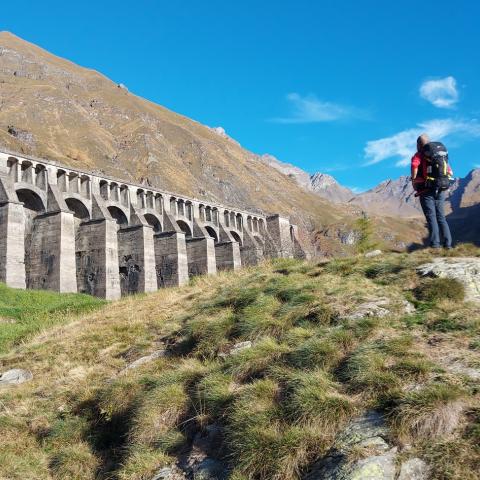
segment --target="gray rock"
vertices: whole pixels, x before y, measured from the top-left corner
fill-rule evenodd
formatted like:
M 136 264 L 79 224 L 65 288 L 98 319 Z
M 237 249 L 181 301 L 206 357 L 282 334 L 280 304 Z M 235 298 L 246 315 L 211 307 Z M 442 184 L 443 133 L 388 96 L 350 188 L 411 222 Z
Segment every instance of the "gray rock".
M 363 415 L 352 420 L 342 432 L 338 436 L 335 443 L 335 447 L 336 451 L 342 454 L 347 454 L 353 446 L 360 444 L 368 447 L 368 441 L 373 439 L 374 444 L 380 436 L 380 438 L 388 437 L 388 431 L 383 416 L 379 413 L 375 411 L 369 411 Z
M 465 287 L 465 300 L 480 303 L 480 258 L 472 257 L 467 257 L 463 258 L 435 258 L 432 262 L 422 265 L 417 268 L 417 272 L 423 276 L 431 276 L 439 278 L 450 278 L 460 281 Z
M 32 379 L 33 377 L 32 373 L 29 371 L 21 369 L 12 369 L 3 373 L 0 377 L 0 386 L 15 385 L 23 383 Z
M 162 349 L 163 350 L 157 350 L 146 356 L 144 356 L 136 360 L 128 365 L 124 368 L 123 372 L 128 370 L 137 368 L 140 366 L 150 362 L 158 358 L 164 357 L 166 355 L 166 351 Z
M 340 475 L 333 478 L 340 480 L 394 480 L 396 471 L 395 462 L 396 454 L 396 450 L 395 448 L 383 455 L 371 456 L 353 463 L 352 465 L 344 467 Z
M 361 304 L 356 307 L 354 311 L 345 317 L 346 319 L 351 320 L 357 320 L 362 319 L 366 317 L 377 317 L 381 318 L 386 316 L 390 314 L 390 311 L 384 307 L 389 304 L 389 300 L 385 298 L 378 298 Z
M 226 358 L 228 356 L 237 354 L 242 351 L 246 349 L 248 349 L 252 347 L 252 342 L 250 341 L 244 341 L 233 345 L 227 353 L 220 353 L 218 356 L 222 358 Z
M 206 458 L 196 466 L 193 475 L 193 480 L 219 480 L 225 478 L 224 471 L 224 465 L 220 462 L 216 460 L 210 458 Z
M 236 344 L 231 348 L 230 353 L 232 355 L 234 355 L 246 349 L 248 349 L 252 347 L 252 342 L 250 341 L 243 341 L 245 342 L 240 342 Z
M 427 464 L 422 460 L 418 458 L 411 458 L 401 464 L 400 472 L 399 476 L 397 480 L 427 480 L 429 477 L 429 468 Z
M 175 465 L 171 467 L 164 467 L 159 470 L 150 480 L 186 480 L 187 478 L 184 473 L 179 470 Z
M 369 258 L 375 257 L 381 255 L 382 255 L 383 252 L 381 250 L 377 249 L 366 253 L 365 253 L 364 257 Z
M 334 447 L 327 457 L 321 459 L 315 464 L 305 480 L 394 480 L 396 471 L 395 462 L 398 449 L 392 447 L 387 443 L 388 431 L 382 415 L 375 411 L 371 411 L 362 416 L 352 420 L 336 439 Z M 367 457 L 353 462 L 349 461 L 349 454 L 358 447 L 368 453 Z
M 405 314 L 412 314 L 416 312 L 416 308 L 415 307 L 412 303 L 407 300 L 403 300 L 402 303 L 403 310 Z

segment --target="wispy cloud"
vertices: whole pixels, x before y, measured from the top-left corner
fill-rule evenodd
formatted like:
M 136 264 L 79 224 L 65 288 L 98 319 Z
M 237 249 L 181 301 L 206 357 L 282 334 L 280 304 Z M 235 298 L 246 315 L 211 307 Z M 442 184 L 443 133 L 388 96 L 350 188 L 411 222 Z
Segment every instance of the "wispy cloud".
M 439 108 L 452 108 L 458 101 L 459 97 L 455 77 L 449 76 L 441 79 L 429 80 L 423 82 L 419 90 L 420 96 Z
M 420 123 L 414 128 L 401 131 L 391 136 L 384 138 L 367 142 L 364 150 L 365 158 L 367 161 L 365 165 L 372 165 L 391 158 L 397 159 L 396 166 L 405 166 L 409 164 L 411 157 L 416 150 L 416 138 L 423 132 L 427 133 L 432 139 L 441 140 L 448 136 L 459 138 L 472 138 L 480 137 L 480 124 L 475 120 L 464 121 L 448 118 L 446 119 L 436 119 Z
M 331 102 L 321 100 L 312 94 L 305 96 L 295 93 L 289 93 L 286 97 L 291 109 L 290 115 L 286 117 L 281 117 L 273 118 L 272 121 L 277 123 L 292 124 L 311 123 L 328 122 L 355 117 L 362 117 L 362 112 L 352 107 L 346 106 Z

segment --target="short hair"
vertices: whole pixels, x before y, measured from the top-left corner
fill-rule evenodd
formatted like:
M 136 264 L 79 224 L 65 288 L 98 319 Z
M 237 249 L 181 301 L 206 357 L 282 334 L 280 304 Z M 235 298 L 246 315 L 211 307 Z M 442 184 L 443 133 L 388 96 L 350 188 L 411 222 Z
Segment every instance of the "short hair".
M 430 141 L 428 134 L 424 133 L 422 133 L 417 139 L 417 145 L 418 147 L 422 147 L 429 143 Z

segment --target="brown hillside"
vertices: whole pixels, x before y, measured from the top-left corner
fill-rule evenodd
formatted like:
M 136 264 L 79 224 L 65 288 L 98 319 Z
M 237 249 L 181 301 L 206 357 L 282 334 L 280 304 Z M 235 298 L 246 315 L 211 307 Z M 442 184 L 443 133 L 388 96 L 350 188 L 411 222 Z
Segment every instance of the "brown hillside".
M 321 229 L 330 224 L 350 224 L 355 214 L 346 207 L 336 206 L 301 188 L 295 181 L 260 161 L 258 156 L 244 149 L 234 141 L 201 124 L 137 96 L 95 71 L 78 66 L 54 55 L 7 32 L 0 32 L 0 146 L 15 151 L 59 161 L 75 167 L 97 171 L 129 180 L 140 181 L 147 178 L 151 185 L 167 190 L 251 209 L 257 208 L 269 213 L 277 212 L 288 216 L 304 227 Z M 410 228 L 402 224 L 399 230 L 403 241 L 410 240 Z

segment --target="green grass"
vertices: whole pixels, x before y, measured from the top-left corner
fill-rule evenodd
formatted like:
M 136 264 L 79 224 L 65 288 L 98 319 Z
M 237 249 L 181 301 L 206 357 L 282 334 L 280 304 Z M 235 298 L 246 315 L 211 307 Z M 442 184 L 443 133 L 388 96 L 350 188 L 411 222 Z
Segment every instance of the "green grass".
M 71 319 L 71 315 L 89 312 L 105 304 L 103 300 L 88 295 L 78 294 L 60 294 L 53 292 L 45 291 L 12 289 L 0 283 L 0 352 L 5 352 L 13 345 L 17 344 L 32 335 L 42 330 Z

